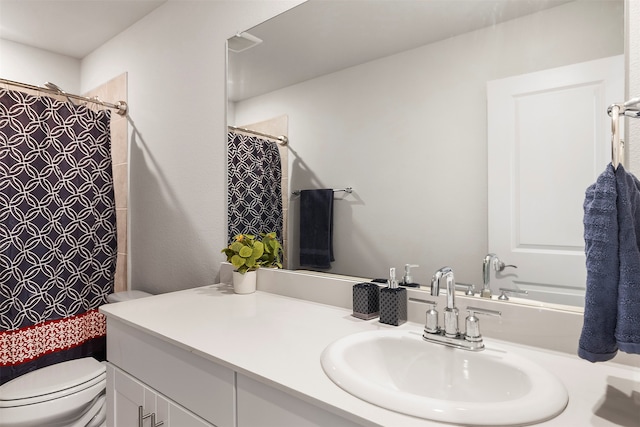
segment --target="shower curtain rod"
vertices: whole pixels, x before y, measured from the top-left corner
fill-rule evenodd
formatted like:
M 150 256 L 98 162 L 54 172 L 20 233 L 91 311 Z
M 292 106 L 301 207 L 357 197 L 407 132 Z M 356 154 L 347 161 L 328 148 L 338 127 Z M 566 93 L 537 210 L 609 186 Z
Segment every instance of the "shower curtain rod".
M 229 125 L 228 128 L 233 130 L 252 134 L 265 137 L 271 139 L 277 140 L 279 145 L 286 146 L 288 143 L 288 137 L 283 135 L 279 136 L 275 136 L 264 133 L 257 131 L 245 128 L 237 127 Z
M 105 107 L 117 110 L 117 115 L 126 116 L 128 112 L 128 106 L 126 102 L 120 101 L 114 104 L 100 100 L 96 97 L 92 98 L 66 93 L 61 88 L 54 84 L 49 82 L 45 82 L 46 87 L 42 87 L 25 83 L 13 81 L 8 79 L 0 78 L 0 84 L 5 84 L 33 90 L 51 93 L 58 95 L 65 96 L 70 102 L 70 98 L 82 101 L 95 103 Z

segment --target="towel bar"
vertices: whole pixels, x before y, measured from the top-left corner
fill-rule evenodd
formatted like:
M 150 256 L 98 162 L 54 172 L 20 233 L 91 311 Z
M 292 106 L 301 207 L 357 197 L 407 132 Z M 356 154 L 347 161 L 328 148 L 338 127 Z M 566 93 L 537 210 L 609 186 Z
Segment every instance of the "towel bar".
M 341 192 L 352 193 L 353 191 L 352 187 L 347 187 L 343 189 L 333 189 L 333 192 Z M 294 196 L 299 196 L 301 192 L 301 190 L 296 190 L 292 192 L 293 197 Z

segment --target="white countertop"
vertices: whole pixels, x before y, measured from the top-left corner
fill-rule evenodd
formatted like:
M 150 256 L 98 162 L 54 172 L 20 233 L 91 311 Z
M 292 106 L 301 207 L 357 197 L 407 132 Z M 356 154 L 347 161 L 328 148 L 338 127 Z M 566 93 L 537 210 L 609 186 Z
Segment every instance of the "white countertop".
M 320 356 L 325 347 L 335 340 L 353 333 L 370 330 L 395 328 L 375 320 L 365 321 L 352 317 L 350 310 L 258 291 L 248 295 L 235 295 L 231 286 L 220 284 L 160 295 L 147 298 L 102 306 L 100 310 L 110 318 L 117 319 L 154 336 L 337 414 L 363 424 L 391 426 L 439 426 L 444 424 L 415 418 L 381 408 L 356 398 L 335 385 L 324 373 L 320 363 Z M 537 362 L 556 375 L 565 385 L 570 395 L 568 407 L 558 417 L 537 425 L 544 426 L 640 426 L 640 369 L 612 363 L 593 364 L 562 353 L 486 339 L 485 343 L 488 348 L 495 342 Z M 407 322 L 398 329 L 421 331 L 424 325 Z

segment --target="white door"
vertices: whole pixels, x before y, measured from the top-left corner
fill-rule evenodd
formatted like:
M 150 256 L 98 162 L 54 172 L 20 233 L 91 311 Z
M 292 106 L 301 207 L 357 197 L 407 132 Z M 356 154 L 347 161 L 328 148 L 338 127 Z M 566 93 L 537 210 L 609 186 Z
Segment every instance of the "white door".
M 518 269 L 505 269 L 504 274 L 492 272 L 491 287 L 495 294 L 499 287 L 527 290 L 531 299 L 574 305 L 583 305 L 586 276 L 583 231 L 583 205 L 586 188 L 593 183 L 611 160 L 611 123 L 606 111 L 608 106 L 624 99 L 624 56 L 617 56 L 488 82 L 488 235 L 489 252 L 495 253 L 507 264 L 515 264 Z

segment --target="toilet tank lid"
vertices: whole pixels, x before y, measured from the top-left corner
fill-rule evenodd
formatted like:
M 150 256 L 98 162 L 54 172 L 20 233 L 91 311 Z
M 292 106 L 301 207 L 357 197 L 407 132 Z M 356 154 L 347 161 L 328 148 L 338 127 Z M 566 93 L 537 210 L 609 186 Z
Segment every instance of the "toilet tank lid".
M 152 296 L 152 295 L 148 293 L 143 291 L 133 290 L 123 291 L 110 294 L 107 297 L 108 302 L 112 302 L 112 303 L 131 300 Z
M 41 368 L 18 377 L 0 386 L 0 400 L 4 401 L 22 399 L 45 395 L 78 385 L 91 380 L 104 373 L 106 369 L 104 364 L 90 357 L 62 362 L 42 368 Z

